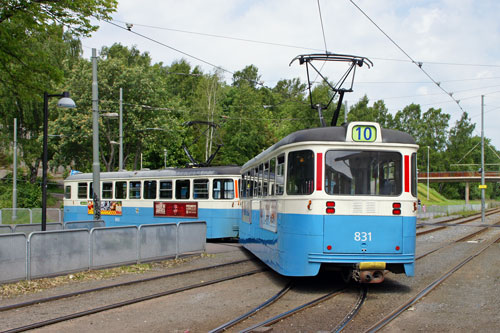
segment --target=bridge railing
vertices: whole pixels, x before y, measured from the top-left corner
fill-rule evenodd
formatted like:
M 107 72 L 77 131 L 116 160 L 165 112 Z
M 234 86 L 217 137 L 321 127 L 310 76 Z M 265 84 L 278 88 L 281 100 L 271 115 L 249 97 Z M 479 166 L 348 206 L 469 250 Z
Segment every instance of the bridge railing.
M 444 171 L 440 172 L 418 172 L 418 178 L 428 178 L 426 177 L 433 178 L 472 178 L 481 177 L 481 172 L 471 171 Z M 485 177 L 500 177 L 500 172 L 496 171 L 485 171 Z

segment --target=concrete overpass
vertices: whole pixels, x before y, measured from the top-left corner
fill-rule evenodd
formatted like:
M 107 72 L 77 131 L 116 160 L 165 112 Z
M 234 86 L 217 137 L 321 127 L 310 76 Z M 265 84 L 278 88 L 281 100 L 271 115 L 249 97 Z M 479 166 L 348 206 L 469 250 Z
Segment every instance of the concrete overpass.
M 472 171 L 447 171 L 443 172 L 418 172 L 418 183 L 427 183 L 427 180 L 434 183 L 449 182 L 465 182 L 466 186 L 465 191 L 465 201 L 467 205 L 469 202 L 469 197 L 470 183 L 481 183 L 481 173 Z M 485 182 L 500 182 L 500 172 L 496 171 L 486 171 L 485 174 Z

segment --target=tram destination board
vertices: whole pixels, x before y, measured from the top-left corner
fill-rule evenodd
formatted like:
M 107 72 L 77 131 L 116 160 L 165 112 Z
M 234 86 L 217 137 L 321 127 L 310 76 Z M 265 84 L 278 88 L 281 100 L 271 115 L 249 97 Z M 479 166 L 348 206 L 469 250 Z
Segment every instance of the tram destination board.
M 154 202 L 154 217 L 175 217 L 198 218 L 198 202 Z

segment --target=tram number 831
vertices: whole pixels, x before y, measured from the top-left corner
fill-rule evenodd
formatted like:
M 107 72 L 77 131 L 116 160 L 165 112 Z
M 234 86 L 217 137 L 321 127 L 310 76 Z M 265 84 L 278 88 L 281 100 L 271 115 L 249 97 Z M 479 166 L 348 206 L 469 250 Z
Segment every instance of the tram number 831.
M 372 239 L 372 233 L 370 232 L 355 232 L 354 235 L 354 240 L 358 242 L 360 241 L 364 242 L 367 241 L 371 241 Z

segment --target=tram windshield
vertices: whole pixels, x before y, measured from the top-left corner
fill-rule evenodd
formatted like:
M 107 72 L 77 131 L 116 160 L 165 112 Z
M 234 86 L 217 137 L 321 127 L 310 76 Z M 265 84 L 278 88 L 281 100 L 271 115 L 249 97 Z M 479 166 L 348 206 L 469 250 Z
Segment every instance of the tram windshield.
M 331 195 L 372 195 L 393 196 L 401 194 L 402 190 L 402 156 L 399 152 L 376 151 L 342 150 L 331 150 L 326 153 L 325 160 L 325 191 Z

